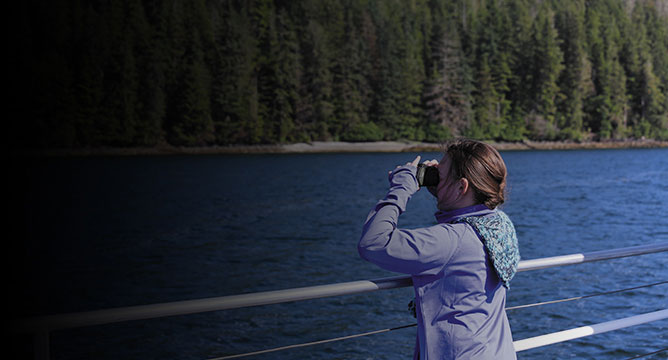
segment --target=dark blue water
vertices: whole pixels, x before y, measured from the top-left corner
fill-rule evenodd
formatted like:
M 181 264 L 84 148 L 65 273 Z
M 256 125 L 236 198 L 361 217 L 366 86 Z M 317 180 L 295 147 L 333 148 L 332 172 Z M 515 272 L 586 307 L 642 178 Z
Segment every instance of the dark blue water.
M 32 163 L 26 176 L 25 227 L 27 233 L 20 272 L 26 275 L 25 314 L 48 314 L 156 303 L 393 276 L 358 257 L 356 245 L 366 213 L 387 189 L 387 171 L 414 158 L 414 153 L 389 154 L 348 154 L 118 157 L 51 159 Z M 527 259 L 668 241 L 668 149 L 630 150 L 503 152 L 509 171 L 510 198 L 503 208 L 515 223 L 523 259 Z M 406 288 L 372 293 L 245 309 L 141 321 L 54 332 L 51 339 L 53 359 L 203 359 L 386 328 L 415 322 L 406 309 L 413 290 Z M 510 306 L 586 294 L 668 280 L 667 255 L 663 253 L 517 274 L 507 298 Z M 610 296 L 508 312 L 515 340 L 662 309 L 668 306 L 668 286 L 664 285 Z M 520 359 L 622 359 L 668 346 L 668 321 L 665 320 L 519 353 Z M 254 357 L 258 359 L 395 359 L 412 357 L 415 327 L 369 337 Z M 434 224 L 435 202 L 423 190 L 414 196 L 400 220 L 401 227 L 419 227 Z M 435 154 L 421 154 L 425 158 L 441 158 Z M 667 359 L 666 352 L 653 358 Z

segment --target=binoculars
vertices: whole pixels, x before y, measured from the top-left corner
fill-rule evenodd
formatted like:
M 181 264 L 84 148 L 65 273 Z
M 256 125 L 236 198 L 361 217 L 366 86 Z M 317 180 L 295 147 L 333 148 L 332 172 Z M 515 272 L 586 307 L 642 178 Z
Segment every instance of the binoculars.
M 429 186 L 434 186 L 438 185 L 439 181 L 439 174 L 437 166 L 427 166 L 423 164 L 419 164 L 417 168 L 416 178 L 420 187 Z

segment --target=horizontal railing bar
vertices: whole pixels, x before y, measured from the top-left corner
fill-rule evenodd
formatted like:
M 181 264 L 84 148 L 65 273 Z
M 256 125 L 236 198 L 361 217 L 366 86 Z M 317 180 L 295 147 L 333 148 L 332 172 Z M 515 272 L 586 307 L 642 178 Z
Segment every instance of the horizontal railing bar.
M 552 333 L 529 338 L 515 341 L 514 342 L 515 351 L 518 352 L 544 346 L 607 332 L 619 329 L 638 325 L 668 318 L 668 309 L 657 311 L 596 324 Z
M 210 298 L 116 308 L 93 311 L 46 316 L 27 319 L 16 326 L 22 332 L 46 331 L 114 323 L 135 320 L 140 320 L 171 316 L 191 314 L 281 303 L 351 294 L 356 294 L 385 289 L 390 289 L 411 286 L 412 282 L 410 277 L 399 276 L 370 280 L 365 280 L 341 283 L 289 289 Z
M 605 260 L 646 254 L 659 252 L 668 251 L 668 242 L 656 243 L 622 248 L 583 253 L 566 255 L 521 261 L 518 268 L 518 272 L 535 270 L 553 267 Z
M 18 324 L 15 329 L 22 332 L 30 332 L 47 331 L 128 321 L 224 310 L 305 300 L 327 297 L 355 294 L 412 286 L 411 276 L 397 276 L 372 280 L 365 280 L 280 290 L 165 303 L 125 307 L 85 312 L 55 315 L 26 319 Z M 578 254 L 576 254 L 521 261 L 518 271 L 526 271 L 573 264 L 668 251 L 668 242 Z

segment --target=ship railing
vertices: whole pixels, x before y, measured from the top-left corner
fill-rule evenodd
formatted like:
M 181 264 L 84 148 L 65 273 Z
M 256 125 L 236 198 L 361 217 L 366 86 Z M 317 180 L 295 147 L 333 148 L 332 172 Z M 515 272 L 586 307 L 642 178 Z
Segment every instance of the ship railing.
M 50 332 L 60 330 L 130 321 L 235 309 L 249 307 L 300 301 L 328 297 L 357 294 L 412 286 L 411 276 L 396 276 L 378 279 L 356 281 L 253 293 L 155 304 L 123 307 L 74 313 L 52 315 L 23 319 L 13 326 L 15 332 L 34 334 L 35 341 L 35 358 L 41 360 L 50 358 Z M 601 323 L 515 341 L 514 345 L 517 352 L 636 325 L 668 318 L 668 308 L 653 312 Z M 519 261 L 518 272 L 522 272 L 626 257 L 643 255 L 668 251 L 668 241 L 651 244 Z M 223 357 L 217 359 L 234 358 L 301 346 L 303 344 Z M 378 333 L 394 329 L 387 329 L 369 332 L 363 335 Z M 334 340 L 350 338 L 355 336 L 346 336 Z M 314 342 L 309 344 L 328 342 L 327 340 Z M 665 281 L 648 286 L 668 283 Z M 396 328 L 403 328 L 415 325 L 408 325 Z

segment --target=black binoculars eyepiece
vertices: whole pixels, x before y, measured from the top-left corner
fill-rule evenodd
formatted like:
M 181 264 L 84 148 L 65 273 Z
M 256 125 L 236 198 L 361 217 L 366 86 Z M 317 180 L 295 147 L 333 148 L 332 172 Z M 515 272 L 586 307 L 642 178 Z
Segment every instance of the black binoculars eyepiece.
M 439 174 L 437 166 L 427 166 L 423 164 L 419 164 L 417 168 L 416 178 L 420 187 L 429 186 L 434 186 L 438 185 L 439 181 Z

